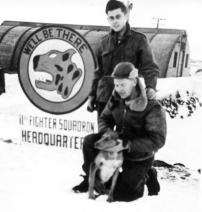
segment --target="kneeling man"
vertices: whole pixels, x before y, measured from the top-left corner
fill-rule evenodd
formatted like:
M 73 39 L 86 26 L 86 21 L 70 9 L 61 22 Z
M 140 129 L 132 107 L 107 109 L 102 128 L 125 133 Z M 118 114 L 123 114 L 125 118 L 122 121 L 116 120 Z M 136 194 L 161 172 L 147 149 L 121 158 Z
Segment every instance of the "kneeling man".
M 83 151 L 84 160 L 83 169 L 86 174 L 84 177 L 84 181 L 79 185 L 72 188 L 76 192 L 85 192 L 88 188 L 88 182 L 89 168 L 90 164 L 94 159 L 97 154 L 97 150 L 94 148 L 94 144 L 101 136 L 105 132 L 110 129 L 117 131 L 122 139 L 126 140 L 128 144 L 128 148 L 124 153 L 124 160 L 121 174 L 120 172 L 114 192 L 114 201 L 131 201 L 143 196 L 145 184 L 152 183 L 148 176 L 151 169 L 155 154 L 165 143 L 167 126 L 165 112 L 158 101 L 156 99 L 148 100 L 145 89 L 138 76 L 138 71 L 131 62 L 120 62 L 114 69 L 112 76 L 114 83 L 114 90 L 106 106 L 98 120 L 99 133 L 93 134 L 86 136 L 84 140 Z

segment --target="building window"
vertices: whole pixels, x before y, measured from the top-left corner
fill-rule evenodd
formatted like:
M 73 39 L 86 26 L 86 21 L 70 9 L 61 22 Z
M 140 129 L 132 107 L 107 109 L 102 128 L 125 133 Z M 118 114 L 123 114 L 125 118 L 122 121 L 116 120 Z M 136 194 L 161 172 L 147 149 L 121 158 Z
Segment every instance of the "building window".
M 186 54 L 185 64 L 185 68 L 189 67 L 188 66 L 189 54 Z
M 177 61 L 178 53 L 176 51 L 174 54 L 173 67 L 176 67 L 177 65 Z

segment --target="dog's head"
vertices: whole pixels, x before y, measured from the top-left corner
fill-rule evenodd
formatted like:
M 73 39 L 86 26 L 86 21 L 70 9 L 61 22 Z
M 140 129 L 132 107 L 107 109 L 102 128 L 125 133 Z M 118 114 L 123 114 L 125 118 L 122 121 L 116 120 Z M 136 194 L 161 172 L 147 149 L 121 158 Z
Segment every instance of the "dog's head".
M 73 49 L 69 49 L 66 51 L 62 52 L 55 50 L 48 51 L 48 52 L 42 55 L 36 55 L 33 59 L 33 67 L 34 71 L 47 73 L 49 75 L 45 81 L 37 80 L 36 79 L 35 84 L 37 88 L 49 91 L 57 91 L 57 93 L 61 95 L 63 99 L 65 99 L 69 97 L 73 88 L 76 83 L 80 78 L 82 74 L 82 70 L 78 68 L 76 64 L 72 62 L 71 57 L 77 52 Z
M 124 144 L 123 139 L 120 139 L 118 133 L 114 131 L 110 130 L 109 130 L 105 132 L 99 140 L 95 143 L 94 147 L 97 149 L 105 151 L 118 152 L 123 150 L 126 149 L 126 145 Z

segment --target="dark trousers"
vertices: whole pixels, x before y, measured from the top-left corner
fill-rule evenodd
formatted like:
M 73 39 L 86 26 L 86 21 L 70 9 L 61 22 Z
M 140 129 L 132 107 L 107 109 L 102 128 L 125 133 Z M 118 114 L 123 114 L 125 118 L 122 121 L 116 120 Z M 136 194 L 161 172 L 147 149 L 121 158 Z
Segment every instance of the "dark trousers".
M 125 159 L 122 168 L 123 171 L 120 173 L 115 187 L 114 194 L 114 199 L 117 201 L 130 201 L 134 200 L 143 196 L 144 190 L 145 181 L 148 171 L 151 167 L 152 166 L 153 158 L 151 158 L 144 161 L 138 162 L 130 161 Z M 95 158 L 98 152 L 98 150 L 94 149 L 94 144 L 101 136 L 100 132 L 97 134 L 91 134 L 86 136 L 84 140 L 83 147 L 83 151 L 84 163 L 82 167 L 84 171 L 87 175 L 89 174 L 89 170 L 90 164 Z

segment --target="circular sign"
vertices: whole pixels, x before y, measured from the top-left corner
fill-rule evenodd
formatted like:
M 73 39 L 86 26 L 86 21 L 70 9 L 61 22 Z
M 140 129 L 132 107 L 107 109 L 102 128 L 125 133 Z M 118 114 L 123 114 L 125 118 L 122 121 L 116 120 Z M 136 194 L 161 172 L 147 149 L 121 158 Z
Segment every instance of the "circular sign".
M 85 39 L 76 31 L 64 26 L 56 25 L 43 26 L 31 34 L 26 41 L 21 52 L 18 63 L 19 80 L 23 90 L 30 101 L 41 110 L 54 114 L 64 114 L 75 110 L 85 102 L 90 91 L 92 81 L 95 68 L 95 62 L 93 52 Z

